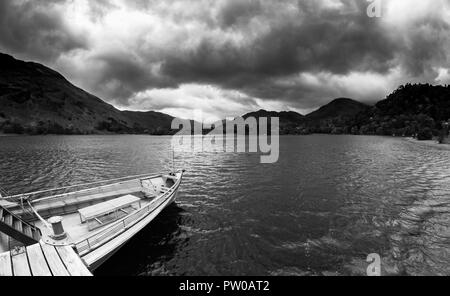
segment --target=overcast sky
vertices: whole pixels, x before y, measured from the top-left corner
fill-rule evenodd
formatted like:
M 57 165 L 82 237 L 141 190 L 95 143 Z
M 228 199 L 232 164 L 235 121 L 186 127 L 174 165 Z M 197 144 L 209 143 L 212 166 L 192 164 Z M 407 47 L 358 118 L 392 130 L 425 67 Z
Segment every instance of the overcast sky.
M 408 82 L 450 83 L 450 0 L 381 0 L 383 11 L 381 18 L 369 18 L 365 12 L 369 3 L 365 0 L 288 0 L 284 1 L 232 0 L 96 0 L 0 0 L 0 50 L 21 59 L 40 62 L 59 71 L 75 84 L 121 109 L 162 111 L 175 116 L 189 117 L 191 109 L 201 109 L 213 119 L 239 115 L 262 108 L 273 110 L 293 110 L 306 113 L 336 97 L 349 97 L 369 103 L 382 99 L 399 85 Z

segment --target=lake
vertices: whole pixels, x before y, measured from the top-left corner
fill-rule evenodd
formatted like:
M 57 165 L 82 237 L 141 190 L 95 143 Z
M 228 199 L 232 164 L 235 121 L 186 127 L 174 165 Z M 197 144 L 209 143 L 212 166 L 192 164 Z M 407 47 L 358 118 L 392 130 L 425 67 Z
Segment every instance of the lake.
M 175 155 L 175 167 L 187 169 L 177 203 L 170 207 L 96 271 L 95 275 L 365 275 L 368 264 L 365 260 L 370 253 L 379 253 L 382 259 L 383 274 L 398 275 L 450 275 L 450 150 L 413 142 L 398 138 L 380 137 L 312 135 L 308 136 L 284 136 L 280 138 L 280 158 L 276 164 L 260 164 L 259 154 L 215 153 L 184 153 Z M 172 154 L 170 148 L 170 137 L 128 136 L 66 136 L 0 137 L 0 186 L 12 193 L 16 193 L 146 173 L 156 173 L 170 170 L 172 166 Z

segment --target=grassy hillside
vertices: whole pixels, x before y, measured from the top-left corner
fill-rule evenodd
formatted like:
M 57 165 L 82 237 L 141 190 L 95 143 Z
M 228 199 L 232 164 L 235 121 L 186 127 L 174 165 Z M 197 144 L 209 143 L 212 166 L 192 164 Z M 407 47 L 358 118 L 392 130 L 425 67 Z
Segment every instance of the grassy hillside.
M 304 132 L 315 133 L 333 133 L 335 134 L 348 133 L 347 121 L 354 117 L 361 112 L 363 112 L 369 108 L 369 106 L 354 100 L 347 98 L 338 98 L 328 104 L 323 106 L 317 110 L 305 116 L 305 119 L 302 128 Z
M 51 69 L 36 63 L 19 61 L 8 55 L 0 54 L 0 131 L 7 133 L 18 133 L 41 134 L 51 133 L 62 134 L 120 133 L 168 133 L 172 117 L 165 114 L 154 112 L 142 112 L 120 111 L 111 105 L 75 86 L 68 81 L 60 74 Z
M 57 72 L 40 64 L 20 61 L 8 55 L 0 54 L 0 133 L 55 134 L 141 133 L 159 135 L 176 133 L 170 129 L 173 117 L 165 114 L 151 111 L 146 112 L 120 111 L 111 105 L 73 85 Z M 434 136 L 447 137 L 449 127 L 443 123 L 450 121 L 450 86 L 435 86 L 428 84 L 408 84 L 400 87 L 385 99 L 373 106 L 369 106 L 348 98 L 339 98 L 305 116 L 295 112 L 277 112 L 262 110 L 246 114 L 242 117 L 280 117 L 280 134 L 300 134 L 317 133 L 415 136 L 420 139 L 429 139 Z

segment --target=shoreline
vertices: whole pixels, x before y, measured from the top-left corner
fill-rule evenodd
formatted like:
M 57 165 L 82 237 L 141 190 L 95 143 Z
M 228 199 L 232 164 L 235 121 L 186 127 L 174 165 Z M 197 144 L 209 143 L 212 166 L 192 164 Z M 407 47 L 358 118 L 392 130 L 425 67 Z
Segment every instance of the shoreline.
M 417 144 L 421 144 L 425 146 L 430 146 L 440 148 L 445 148 L 450 150 L 450 143 L 446 143 L 440 144 L 436 139 L 430 140 L 423 140 L 421 141 L 411 137 L 394 136 L 376 135 L 364 135 L 342 134 L 331 134 L 313 133 L 304 135 L 302 134 L 281 134 L 278 136 L 308 136 L 312 135 L 337 136 L 361 136 L 386 137 L 402 139 L 402 140 Z M 161 135 L 143 134 L 129 134 L 109 133 L 87 134 L 38 134 L 34 135 L 30 134 L 7 134 L 0 132 L 0 137 L 15 137 L 28 136 L 32 137 L 37 136 L 127 136 L 125 135 L 134 136 L 155 136 L 160 137 L 171 136 L 175 136 L 168 134 Z
M 411 143 L 418 144 L 419 144 L 423 146 L 438 148 L 442 150 L 450 150 L 450 144 L 441 144 L 436 140 L 428 140 L 420 141 L 414 138 L 408 137 L 407 137 L 403 139 Z
M 141 134 L 125 134 L 113 133 L 85 134 L 8 134 L 0 133 L 0 138 L 3 137 L 25 137 L 54 136 L 104 136 L 126 136 L 124 135 L 133 136 L 155 136 L 159 137 L 168 136 L 173 136 L 171 135 L 161 135 Z

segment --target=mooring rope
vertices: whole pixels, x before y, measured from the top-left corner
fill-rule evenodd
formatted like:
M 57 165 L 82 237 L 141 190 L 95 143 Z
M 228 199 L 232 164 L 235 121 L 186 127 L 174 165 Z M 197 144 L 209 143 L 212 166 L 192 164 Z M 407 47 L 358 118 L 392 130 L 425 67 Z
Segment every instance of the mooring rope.
M 48 228 L 52 228 L 50 224 L 38 214 L 38 213 L 31 204 L 29 200 L 27 200 L 27 203 L 32 211 L 38 219 L 42 222 L 44 226 Z

